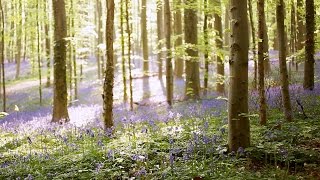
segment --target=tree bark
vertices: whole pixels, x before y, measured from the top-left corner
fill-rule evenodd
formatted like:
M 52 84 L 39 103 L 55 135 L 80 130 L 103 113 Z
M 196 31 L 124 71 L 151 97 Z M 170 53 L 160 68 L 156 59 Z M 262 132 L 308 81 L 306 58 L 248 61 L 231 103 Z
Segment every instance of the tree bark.
M 224 71 L 224 62 L 223 58 L 219 55 L 216 56 L 217 60 L 217 73 L 216 88 L 217 92 L 221 94 L 224 94 L 225 90 L 224 81 L 225 72 Z M 216 30 L 217 34 L 217 38 L 215 39 L 216 47 L 218 50 L 222 50 L 223 48 L 223 41 L 222 26 L 222 22 L 221 15 L 220 15 L 217 13 L 215 13 L 214 16 L 214 29 Z M 217 10 L 221 10 L 221 2 L 220 0 L 216 0 L 215 2 L 216 8 Z
M 164 20 L 165 24 L 165 28 L 166 34 L 165 33 L 166 39 L 166 62 L 166 80 L 167 98 L 167 102 L 169 106 L 172 106 L 173 102 L 173 75 L 171 51 L 171 14 L 169 0 L 164 0 L 165 17 Z
M 257 89 L 257 75 L 258 71 L 256 51 L 256 33 L 255 26 L 253 18 L 252 1 L 253 0 L 248 0 L 248 4 L 249 12 L 250 21 L 252 37 L 252 51 L 253 55 L 254 69 L 253 87 L 255 89 Z
M 52 122 L 57 122 L 62 123 L 70 121 L 67 108 L 68 99 L 67 101 L 67 94 L 66 71 L 66 42 L 65 38 L 67 37 L 67 26 L 66 22 L 65 1 L 63 0 L 53 0 L 54 24 L 54 37 L 55 41 L 54 50 L 54 90 L 53 109 L 53 113 Z
M 303 0 L 297 0 L 297 14 L 296 12 L 297 18 L 296 16 L 297 20 L 297 27 L 298 25 L 297 30 L 297 51 L 299 51 L 303 49 L 304 45 L 304 26 L 303 22 L 304 20 L 303 15 L 302 11 L 303 13 Z
M 197 19 L 198 19 L 197 15 L 197 11 L 191 7 L 189 7 L 198 1 L 194 0 L 186 0 L 185 3 L 187 6 L 185 9 L 184 23 L 185 25 L 185 43 L 190 45 L 193 47 L 189 47 L 186 49 L 187 57 L 188 55 L 186 62 L 186 81 L 185 98 L 188 99 L 195 98 L 199 98 L 200 96 L 200 86 L 199 67 L 199 63 L 198 52 L 196 49 L 196 45 L 198 44 L 197 37 Z
M 314 88 L 314 68 L 315 58 L 314 60 L 315 49 L 314 45 L 315 45 L 314 35 L 315 29 L 315 11 L 314 0 L 306 0 L 306 11 L 305 9 L 306 15 L 306 33 L 305 52 L 305 57 L 304 76 L 304 89 L 313 90 Z
M 4 12 L 2 2 L 2 0 L 0 0 L 0 4 L 1 18 L 1 46 L 0 44 L 1 50 L 0 48 L 1 57 L 0 55 L 1 61 L 1 70 L 2 92 L 3 104 L 2 111 L 5 112 L 6 112 L 6 86 L 5 75 L 4 58 L 4 54 L 5 44 L 4 40 L 5 32 L 4 34 L 5 28 L 5 23 Z
M 50 45 L 50 37 L 49 30 L 50 26 L 49 25 L 50 19 L 47 11 L 48 9 L 48 3 L 49 2 L 45 1 L 45 28 L 44 26 L 45 32 L 45 44 L 46 60 L 47 72 L 47 76 L 46 87 L 50 87 L 51 85 L 51 65 L 50 50 L 51 52 Z
M 141 11 L 141 37 L 143 53 L 143 72 L 144 76 L 148 75 L 149 71 L 149 67 L 148 52 L 148 42 L 147 25 L 147 16 L 146 12 L 147 6 L 146 0 L 142 0 Z
M 114 53 L 113 42 L 114 38 L 113 34 L 114 24 L 114 0 L 108 0 L 107 3 L 107 8 L 106 35 L 107 61 L 104 80 L 103 93 L 103 97 L 104 121 L 105 129 L 112 128 L 114 124 L 113 121 L 113 97 L 114 75 Z
M 39 0 L 37 0 L 37 54 L 38 66 L 38 70 L 39 86 L 39 99 L 40 107 L 42 104 L 42 79 L 41 62 L 41 52 L 40 48 L 41 44 L 40 39 L 41 37 L 40 32 L 41 34 L 40 29 L 40 21 L 39 23 L 40 19 L 39 16 L 40 10 L 39 6 L 40 4 Z M 20 58 L 20 52 L 19 54 L 19 60 Z M 20 41 L 21 43 L 21 40 Z
M 176 7 L 174 17 L 174 31 L 176 36 L 178 36 L 175 42 L 175 47 L 178 48 L 182 45 L 183 41 L 183 37 L 182 22 L 181 6 L 181 0 L 177 0 L 176 3 Z M 184 69 L 184 59 L 179 56 L 176 56 L 175 59 L 175 74 L 177 78 L 181 78 L 183 77 Z
M 158 60 L 158 74 L 159 78 L 162 78 L 163 68 L 162 56 L 163 54 L 162 50 L 163 44 L 162 46 L 161 40 L 164 38 L 163 35 L 164 34 L 163 29 L 164 24 L 163 21 L 163 4 L 162 0 L 157 0 L 157 29 L 158 43 L 158 47 L 159 51 L 157 56 Z
M 278 3 L 276 8 L 277 24 L 279 43 L 279 62 L 280 74 L 281 84 L 282 100 L 285 116 L 285 118 L 287 122 L 291 122 L 292 120 L 292 112 L 290 99 L 288 75 L 286 63 L 286 50 L 285 39 L 284 12 L 284 4 L 283 0 L 279 0 L 279 3 Z
M 250 145 L 250 128 L 248 116 L 248 53 L 249 45 L 248 28 L 247 5 L 247 0 L 240 1 L 238 0 L 230 0 L 231 16 L 231 48 L 229 66 L 230 64 L 230 83 L 229 87 L 228 110 L 228 114 L 229 132 L 228 137 L 229 151 L 237 151 L 240 147 L 245 148 Z
M 132 112 L 133 108 L 133 88 L 132 84 L 133 80 L 132 75 L 131 58 L 131 31 L 129 19 L 130 14 L 129 13 L 129 0 L 126 0 L 126 18 L 126 26 L 128 37 L 128 55 L 129 72 L 129 84 L 130 100 L 130 109 Z
M 124 1 L 122 0 L 120 2 L 120 24 L 121 42 L 121 46 L 122 70 L 123 89 L 123 98 L 124 102 L 127 102 L 128 97 L 127 96 L 127 86 L 126 71 L 126 67 L 125 50 L 125 45 L 124 28 Z
M 265 57 L 264 50 L 264 43 L 265 39 L 264 38 L 265 30 L 263 22 L 265 22 L 265 17 L 264 15 L 265 11 L 264 6 L 265 8 L 265 1 L 263 0 L 258 0 L 258 19 L 259 17 L 258 24 L 258 37 L 260 40 L 258 43 L 258 62 L 259 82 L 259 92 L 260 114 L 259 112 L 260 118 L 260 124 L 262 125 L 266 125 L 267 119 L 266 112 L 267 106 L 265 96 L 265 84 L 264 77 L 265 79 L 264 62 Z

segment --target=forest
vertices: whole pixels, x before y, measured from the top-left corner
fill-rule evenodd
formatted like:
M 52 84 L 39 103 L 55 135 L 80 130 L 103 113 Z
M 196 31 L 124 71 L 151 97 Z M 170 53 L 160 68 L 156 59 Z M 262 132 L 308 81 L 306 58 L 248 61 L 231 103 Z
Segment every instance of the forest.
M 0 0 L 0 179 L 131 179 L 175 179 L 179 180 L 186 179 L 320 179 L 320 0 Z

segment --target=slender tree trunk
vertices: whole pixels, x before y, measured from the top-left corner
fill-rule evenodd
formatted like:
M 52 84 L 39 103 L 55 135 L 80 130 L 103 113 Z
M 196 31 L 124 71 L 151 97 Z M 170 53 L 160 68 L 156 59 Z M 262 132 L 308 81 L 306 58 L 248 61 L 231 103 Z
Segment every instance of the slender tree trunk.
M 238 0 L 232 0 L 230 1 L 232 25 L 231 26 L 231 45 L 230 62 L 229 60 L 230 68 L 230 83 L 229 87 L 228 110 L 229 133 L 228 137 L 229 151 L 237 151 L 240 147 L 245 148 L 250 145 L 250 126 L 248 116 L 248 51 L 249 45 L 248 28 L 247 5 L 247 0 L 240 1 Z
M 286 56 L 285 37 L 284 18 L 284 4 L 283 0 L 279 0 L 279 4 L 278 2 L 276 9 L 277 19 L 277 24 L 279 43 L 279 59 L 280 75 L 281 83 L 282 101 L 284 109 L 285 117 L 285 118 L 287 122 L 291 122 L 292 120 L 292 112 L 290 99 L 289 90 L 289 85 L 287 68 L 286 63 Z
M 114 54 L 113 42 L 114 38 L 113 34 L 114 26 L 114 0 L 108 0 L 107 3 L 107 18 L 106 25 L 107 23 L 106 30 L 106 39 L 107 61 L 104 80 L 103 95 L 103 106 L 104 124 L 106 129 L 111 128 L 112 128 L 114 124 L 113 121 L 113 97 L 114 75 Z
M 76 45 L 76 41 L 73 41 L 72 46 L 71 45 L 72 50 L 71 51 L 72 55 L 71 59 L 73 67 L 73 75 L 74 99 L 77 100 L 78 98 L 78 83 L 77 66 Z M 71 37 L 74 38 L 75 36 L 75 18 L 74 5 L 74 1 L 72 0 L 70 0 L 71 8 Z
M 175 5 L 176 5 L 174 17 L 174 28 L 175 36 L 178 36 L 175 42 L 175 47 L 178 48 L 182 45 L 183 41 L 183 35 L 182 22 L 181 5 L 181 0 L 177 0 Z M 181 78 L 183 77 L 184 67 L 184 59 L 179 56 L 176 56 L 175 59 L 175 74 L 177 78 Z
M 218 55 L 216 58 L 217 58 L 217 76 L 216 89 L 218 93 L 223 94 L 224 94 L 225 90 L 224 81 L 225 76 L 224 69 L 224 61 L 222 57 Z M 217 49 L 222 50 L 223 46 L 223 42 L 222 27 L 222 22 L 221 15 L 220 15 L 217 13 L 215 13 L 214 16 L 215 20 L 214 23 L 214 27 L 217 33 L 217 37 L 215 40 L 215 44 L 216 42 Z M 220 0 L 216 0 L 215 2 L 217 9 L 217 10 L 221 10 L 221 2 Z
M 157 28 L 158 44 L 158 48 L 159 50 L 157 58 L 158 58 L 158 75 L 161 80 L 162 77 L 163 69 L 162 54 L 163 56 L 162 47 L 163 47 L 162 43 L 160 43 L 163 38 L 163 25 L 164 27 L 163 18 L 163 4 L 162 0 L 157 0 Z
M 100 63 L 104 62 L 102 53 L 100 47 L 100 46 L 103 42 L 103 35 L 102 18 L 102 9 L 101 0 L 96 0 L 96 4 L 97 12 L 96 11 L 97 17 L 97 32 L 98 36 L 97 47 L 97 62 L 98 76 L 99 80 L 101 78 L 101 74 L 103 74 L 104 65 Z
M 129 11 L 129 0 L 126 0 L 125 5 L 126 5 L 125 10 L 126 8 L 126 26 L 128 37 L 128 53 L 127 51 L 128 56 L 129 72 L 129 83 L 130 99 L 130 109 L 132 112 L 133 108 L 133 88 L 132 84 L 133 80 L 132 75 L 131 56 L 131 31 L 129 19 L 130 16 Z
M 230 28 L 230 11 L 229 2 L 227 2 L 225 12 L 225 22 L 224 27 L 225 25 L 224 32 L 224 42 L 225 50 L 228 51 L 230 50 L 230 32 L 229 34 Z
M 50 40 L 49 27 L 50 29 L 49 22 L 51 21 L 48 14 L 47 9 L 48 11 L 48 3 L 49 2 L 45 1 L 45 29 L 45 41 L 46 57 L 47 73 L 47 78 L 46 87 L 50 87 L 51 83 L 51 66 L 50 49 Z
M 314 0 L 306 0 L 306 33 L 305 52 L 305 57 L 304 76 L 304 89 L 313 90 L 314 88 L 314 68 L 315 58 L 314 60 L 315 49 L 314 45 L 315 45 L 314 35 L 315 29 L 315 11 Z
M 39 19 L 40 7 L 39 8 L 40 3 L 39 0 L 37 0 L 37 52 L 38 66 L 38 70 L 39 86 L 39 99 L 40 107 L 42 104 L 42 79 L 41 72 L 42 74 L 41 67 L 41 52 L 40 45 L 41 47 L 40 37 L 41 39 L 40 34 L 41 32 L 40 27 L 40 17 Z M 19 58 L 20 60 L 20 55 Z
M 5 74 L 4 59 L 4 55 L 5 43 L 4 39 L 5 33 L 4 34 L 5 28 L 5 23 L 4 12 L 2 2 L 2 0 L 0 0 L 1 19 L 1 47 L 0 51 L 1 55 L 1 68 L 2 86 L 2 93 L 3 103 L 3 107 L 2 111 L 5 112 L 6 112 L 6 87 Z
M 16 32 L 17 32 L 16 36 L 17 40 L 16 45 L 17 49 L 16 50 L 16 54 L 15 58 L 16 62 L 16 74 L 15 78 L 18 79 L 20 74 L 21 58 L 21 48 L 22 44 L 21 40 L 22 32 L 22 7 L 21 0 L 19 0 L 18 6 L 17 8 L 18 12 L 17 13 L 17 17 L 15 17 L 17 23 L 16 24 Z
M 257 80 L 258 68 L 257 64 L 256 49 L 256 33 L 255 26 L 253 18 L 252 1 L 253 0 L 248 0 L 248 4 L 249 12 L 250 21 L 252 37 L 252 51 L 253 55 L 254 69 L 253 87 L 255 89 L 257 89 Z
M 185 9 L 184 23 L 185 25 L 184 31 L 185 35 L 185 43 L 194 46 L 193 48 L 189 47 L 186 50 L 188 57 L 186 61 L 186 84 L 185 95 L 186 99 L 197 98 L 201 97 L 200 96 L 200 86 L 199 67 L 199 63 L 198 52 L 199 51 L 195 50 L 195 47 L 198 43 L 197 38 L 197 19 L 198 19 L 197 15 L 196 10 L 189 6 L 195 4 L 197 0 L 186 0 L 185 3 L 187 6 Z
M 264 39 L 263 43 L 264 51 L 264 68 L 265 74 L 269 74 L 271 70 L 271 67 L 269 57 L 269 44 L 268 31 L 266 23 L 266 16 L 264 12 L 263 14 L 263 22 L 262 22 L 264 30 L 264 34 L 263 39 Z
M 67 37 L 66 10 L 65 12 L 65 0 L 55 0 L 51 2 L 53 2 L 54 22 L 54 36 L 55 40 L 54 51 L 54 88 L 53 111 L 53 117 L 52 122 L 58 122 L 62 123 L 70 121 L 67 108 L 67 102 L 68 104 L 67 95 L 66 70 L 66 42 L 65 38 Z
M 259 99 L 260 107 L 260 124 L 262 125 L 266 125 L 267 119 L 266 112 L 267 106 L 265 96 L 265 84 L 264 77 L 265 79 L 264 62 L 265 57 L 264 50 L 264 40 L 265 42 L 264 36 L 264 32 L 265 30 L 263 22 L 265 22 L 265 17 L 264 15 L 265 11 L 264 6 L 265 8 L 265 1 L 263 0 L 258 0 L 258 19 L 259 17 L 258 24 L 258 37 L 260 40 L 258 43 L 258 61 L 259 81 L 259 95 L 260 101 Z
M 171 14 L 169 0 L 165 0 L 164 8 L 165 10 L 165 19 L 164 17 L 166 36 L 166 53 L 167 51 L 166 58 L 166 80 L 167 98 L 167 102 L 169 106 L 172 106 L 173 102 L 173 73 L 172 64 L 171 45 Z
M 127 86 L 126 71 L 126 67 L 125 50 L 125 45 L 124 28 L 124 1 L 122 0 L 120 2 L 121 7 L 120 8 L 120 20 L 121 42 L 121 46 L 122 64 L 122 71 L 123 87 L 123 98 L 124 102 L 127 102 L 128 97 L 127 96 Z
M 147 6 L 146 0 L 142 0 L 141 15 L 141 37 L 143 52 L 143 73 L 144 75 L 148 75 L 149 71 L 149 66 L 148 53 L 148 42 L 147 25 L 147 16 L 146 12 Z
M 208 4 L 207 0 L 204 0 L 204 24 L 203 28 L 204 40 L 205 49 L 204 56 L 205 64 L 204 81 L 204 93 L 206 96 L 208 88 L 209 70 L 209 48 L 208 31 Z
M 296 53 L 296 13 L 294 0 L 291 0 L 291 34 L 290 43 L 291 53 L 292 57 L 291 62 L 289 66 L 290 67 L 290 71 L 289 71 L 291 75 L 291 71 L 293 64 L 294 66 L 295 60 L 294 54 Z
M 303 20 L 304 22 L 303 13 L 303 0 L 297 0 L 297 14 L 296 12 L 297 18 L 296 16 L 297 20 L 297 26 L 298 24 L 297 31 L 297 51 L 299 51 L 303 49 L 304 45 L 304 27 Z

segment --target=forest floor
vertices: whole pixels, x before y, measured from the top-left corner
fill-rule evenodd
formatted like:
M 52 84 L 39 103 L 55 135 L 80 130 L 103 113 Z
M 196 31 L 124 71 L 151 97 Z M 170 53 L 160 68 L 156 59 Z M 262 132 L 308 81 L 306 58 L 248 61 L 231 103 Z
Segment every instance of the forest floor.
M 244 150 L 240 148 L 237 152 L 227 153 L 226 143 L 227 139 L 227 122 L 226 99 L 210 91 L 207 96 L 197 101 L 183 102 L 184 80 L 175 79 L 175 105 L 171 108 L 167 107 L 165 101 L 165 76 L 161 82 L 157 76 L 142 78 L 138 68 L 134 71 L 133 96 L 135 104 L 134 111 L 128 111 L 128 103 L 122 103 L 123 95 L 123 87 L 120 75 L 115 81 L 115 102 L 114 115 L 116 126 L 116 133 L 112 135 L 103 131 L 101 122 L 102 110 L 102 80 L 98 80 L 93 61 L 84 70 L 84 79 L 79 85 L 79 99 L 70 103 L 69 112 L 71 123 L 63 126 L 51 123 L 52 88 L 43 88 L 43 105 L 39 106 L 38 80 L 30 75 L 30 66 L 27 62 L 22 64 L 22 78 L 14 81 L 14 64 L 8 64 L 6 68 L 11 69 L 7 75 L 10 80 L 7 89 L 9 115 L 0 120 L 0 179 L 28 178 L 33 179 L 135 179 L 219 179 L 320 179 L 320 117 L 320 109 L 315 108 L 320 106 L 320 85 L 317 81 L 314 91 L 306 91 L 301 88 L 302 66 L 298 72 L 293 71 L 291 78 L 292 85 L 290 86 L 295 122 L 291 123 L 283 123 L 283 116 L 281 110 L 281 94 L 276 72 L 270 74 L 267 80 L 267 99 L 269 107 L 268 116 L 268 125 L 264 127 L 259 126 L 257 112 L 258 108 L 258 93 L 252 89 L 249 97 L 252 147 Z M 277 60 L 271 52 L 272 69 L 276 71 L 277 67 Z M 316 77 L 320 77 L 320 63 L 316 62 Z

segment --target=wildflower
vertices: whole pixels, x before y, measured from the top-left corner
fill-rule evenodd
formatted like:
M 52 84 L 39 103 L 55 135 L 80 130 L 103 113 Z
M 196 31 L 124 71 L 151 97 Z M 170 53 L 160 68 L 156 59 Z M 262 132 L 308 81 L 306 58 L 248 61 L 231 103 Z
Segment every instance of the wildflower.
M 104 164 L 102 163 L 96 163 L 96 169 L 95 167 L 96 172 L 99 172 L 102 167 L 103 169 Z
M 244 155 L 244 148 L 243 147 L 239 147 L 237 151 L 237 152 L 240 156 L 243 155 Z
M 145 168 L 146 167 L 142 167 L 136 174 L 136 176 L 143 176 L 147 174 L 147 172 Z
M 35 178 L 30 174 L 28 174 L 27 178 L 24 179 L 26 180 L 33 180 Z
M 101 147 L 105 146 L 104 145 L 102 141 L 100 140 L 98 140 L 97 145 Z
M 109 150 L 107 154 L 107 156 L 109 160 L 113 160 L 114 158 L 114 151 L 113 150 Z
M 174 155 L 171 151 L 170 153 L 169 159 L 170 163 L 171 167 L 172 166 L 174 162 Z

